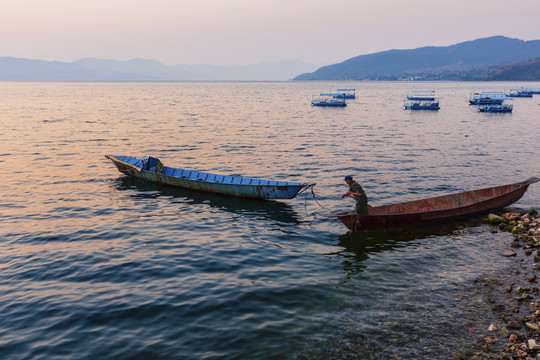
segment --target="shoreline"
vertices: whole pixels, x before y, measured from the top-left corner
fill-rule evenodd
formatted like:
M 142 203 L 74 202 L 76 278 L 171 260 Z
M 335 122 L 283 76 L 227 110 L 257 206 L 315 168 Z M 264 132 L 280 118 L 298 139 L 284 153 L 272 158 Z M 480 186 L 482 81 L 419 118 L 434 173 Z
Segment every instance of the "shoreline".
M 490 334 L 479 341 L 479 345 L 481 349 L 457 356 L 458 359 L 540 359 L 540 213 L 536 210 L 532 209 L 527 212 L 507 212 L 500 215 L 491 214 L 487 217 L 493 233 L 501 232 L 510 232 L 515 239 L 509 244 L 510 248 L 501 252 L 501 257 L 516 258 L 515 268 L 511 277 L 506 279 L 485 280 L 484 286 L 488 282 L 497 287 L 501 295 L 497 301 L 488 296 L 488 300 L 492 305 L 492 312 L 499 321 L 496 325 L 491 323 L 487 330 Z

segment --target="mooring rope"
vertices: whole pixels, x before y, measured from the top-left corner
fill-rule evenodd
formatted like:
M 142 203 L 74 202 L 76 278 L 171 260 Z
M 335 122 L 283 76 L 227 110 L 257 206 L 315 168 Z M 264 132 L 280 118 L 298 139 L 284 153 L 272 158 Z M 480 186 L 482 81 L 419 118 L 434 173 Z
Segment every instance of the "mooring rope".
M 319 203 L 314 192 L 313 188 L 312 186 L 311 191 L 313 198 L 315 201 L 321 208 L 326 210 L 326 208 Z

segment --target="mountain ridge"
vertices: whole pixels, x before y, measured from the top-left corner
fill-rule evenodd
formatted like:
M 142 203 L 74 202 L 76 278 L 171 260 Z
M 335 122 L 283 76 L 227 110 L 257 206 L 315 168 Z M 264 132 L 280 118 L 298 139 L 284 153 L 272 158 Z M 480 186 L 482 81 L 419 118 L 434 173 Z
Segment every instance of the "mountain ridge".
M 371 54 L 361 55 L 348 59 L 340 63 L 324 66 L 311 73 L 303 73 L 292 80 L 362 80 L 399 79 L 401 75 L 413 76 L 417 74 L 464 71 L 483 66 L 496 65 L 501 65 L 523 61 L 534 58 L 540 57 L 540 40 L 533 40 L 527 41 L 499 36 L 485 38 L 467 41 L 448 46 L 427 46 L 414 49 L 393 49 Z
M 241 66 L 227 66 L 200 64 L 194 65 L 165 65 L 157 60 L 136 58 L 125 61 L 93 58 L 86 58 L 70 62 L 51 61 L 20 58 L 6 56 L 0 58 L 0 80 L 23 81 L 280 81 L 289 80 L 307 69 L 311 72 L 321 65 L 295 60 L 270 61 L 256 64 Z

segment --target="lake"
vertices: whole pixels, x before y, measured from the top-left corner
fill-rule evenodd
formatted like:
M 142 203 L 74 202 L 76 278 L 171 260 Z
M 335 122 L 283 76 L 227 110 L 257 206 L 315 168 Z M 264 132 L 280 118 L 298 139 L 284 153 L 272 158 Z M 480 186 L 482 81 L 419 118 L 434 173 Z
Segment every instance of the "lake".
M 353 200 L 339 198 L 348 189 L 342 177 L 352 174 L 364 188 L 373 206 L 516 182 L 540 175 L 540 96 L 515 100 L 513 114 L 480 113 L 467 103 L 470 91 L 501 91 L 521 86 L 540 88 L 540 84 L 436 82 L 133 82 L 0 82 L 0 172 L 2 180 L 0 203 L 0 358 L 7 359 L 240 359 L 412 358 L 448 358 L 475 348 L 496 319 L 489 298 L 497 298 L 500 288 L 477 285 L 483 281 L 510 276 L 518 259 L 500 256 L 514 238 L 509 233 L 493 233 L 482 217 L 426 228 L 350 233 L 339 221 L 324 218 L 324 212 L 353 209 Z M 107 154 L 158 157 L 165 165 L 223 174 L 279 180 L 317 182 L 314 190 L 291 200 L 265 201 L 234 198 L 140 182 L 122 175 L 103 157 Z M 345 87 L 356 88 L 356 97 L 344 108 L 311 107 L 312 94 Z M 405 111 L 402 106 L 407 90 L 435 90 L 440 99 L 440 111 Z M 540 207 L 540 186 L 536 183 L 513 208 L 523 210 Z

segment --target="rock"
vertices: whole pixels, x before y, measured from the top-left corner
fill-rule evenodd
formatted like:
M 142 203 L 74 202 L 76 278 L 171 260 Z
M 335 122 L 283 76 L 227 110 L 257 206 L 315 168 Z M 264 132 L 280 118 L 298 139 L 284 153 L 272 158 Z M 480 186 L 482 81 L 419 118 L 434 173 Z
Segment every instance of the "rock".
M 519 337 L 515 334 L 511 334 L 509 337 L 509 341 L 511 341 L 513 343 L 517 342 L 518 338 Z
M 506 250 L 501 252 L 501 255 L 505 257 L 509 257 L 516 256 L 516 253 L 514 251 L 510 250 Z
M 517 320 L 508 320 L 506 323 L 507 328 L 512 329 L 520 329 L 521 327 L 521 323 Z
M 527 356 L 527 352 L 520 349 L 516 349 L 514 353 L 516 356 L 521 357 L 525 357 Z
M 537 277 L 538 276 L 535 275 L 527 277 L 527 280 L 530 282 L 535 282 L 537 278 Z
M 506 213 L 502 215 L 503 218 L 508 221 L 514 221 L 520 218 L 521 214 L 516 212 L 512 212 L 510 213 Z
M 489 223 L 494 225 L 506 222 L 506 220 L 502 217 L 494 214 L 490 214 L 489 213 L 488 218 Z
M 536 350 L 540 350 L 540 345 L 533 339 L 529 339 L 527 343 L 529 349 L 534 351 Z
M 524 228 L 525 228 L 523 224 L 516 224 L 512 229 L 512 233 L 516 234 L 521 233 L 523 232 Z
M 535 323 L 527 322 L 526 321 L 525 326 L 528 328 L 532 330 L 536 331 L 540 330 L 540 327 Z
M 488 328 L 488 331 L 496 331 L 497 329 L 497 327 L 495 325 L 491 324 L 490 325 Z
M 513 226 L 508 224 L 502 223 L 500 225 L 499 223 L 499 228 L 501 231 L 510 232 L 512 230 Z

